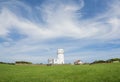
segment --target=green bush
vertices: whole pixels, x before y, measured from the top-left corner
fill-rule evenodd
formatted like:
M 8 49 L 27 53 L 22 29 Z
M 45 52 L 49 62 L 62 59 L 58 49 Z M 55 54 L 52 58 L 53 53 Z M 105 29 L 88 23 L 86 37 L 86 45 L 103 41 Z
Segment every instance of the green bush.
M 19 64 L 32 64 L 32 62 L 22 61 L 17 61 L 14 63 Z

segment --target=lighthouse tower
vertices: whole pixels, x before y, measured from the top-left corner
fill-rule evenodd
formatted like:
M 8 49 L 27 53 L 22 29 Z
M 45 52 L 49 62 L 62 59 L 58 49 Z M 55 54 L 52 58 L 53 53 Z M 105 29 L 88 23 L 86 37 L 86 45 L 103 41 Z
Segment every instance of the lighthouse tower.
M 64 64 L 64 50 L 62 49 L 58 49 L 57 51 L 58 57 L 57 62 L 58 60 L 58 64 Z

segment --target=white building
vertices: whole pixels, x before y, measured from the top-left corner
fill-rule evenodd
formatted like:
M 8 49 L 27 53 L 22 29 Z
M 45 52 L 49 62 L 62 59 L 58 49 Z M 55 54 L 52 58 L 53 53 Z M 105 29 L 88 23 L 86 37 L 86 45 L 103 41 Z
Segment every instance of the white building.
M 48 59 L 48 63 L 51 64 L 64 64 L 64 50 L 62 49 L 58 49 L 57 52 L 57 59 Z
M 76 60 L 74 63 L 75 65 L 79 65 L 84 63 L 80 60 Z

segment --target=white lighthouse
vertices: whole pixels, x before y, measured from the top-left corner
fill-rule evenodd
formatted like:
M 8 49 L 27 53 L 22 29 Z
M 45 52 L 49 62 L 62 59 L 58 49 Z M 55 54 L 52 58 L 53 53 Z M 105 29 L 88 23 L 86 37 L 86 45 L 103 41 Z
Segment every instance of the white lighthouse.
M 62 49 L 58 49 L 57 51 L 58 59 L 57 60 L 58 64 L 64 64 L 64 50 Z
M 62 49 L 58 49 L 57 52 L 57 59 L 48 59 L 48 64 L 64 64 L 64 50 Z

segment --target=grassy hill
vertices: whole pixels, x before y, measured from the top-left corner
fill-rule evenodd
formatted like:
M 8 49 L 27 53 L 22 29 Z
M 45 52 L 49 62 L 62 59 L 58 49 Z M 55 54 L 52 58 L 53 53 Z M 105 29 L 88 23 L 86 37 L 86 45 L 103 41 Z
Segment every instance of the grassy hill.
M 120 63 L 113 63 L 109 64 L 102 64 L 86 65 L 66 65 L 50 66 L 43 66 L 35 65 L 37 66 L 29 65 L 12 65 L 0 64 L 0 82 L 120 82 Z

